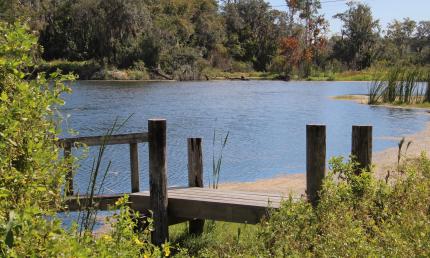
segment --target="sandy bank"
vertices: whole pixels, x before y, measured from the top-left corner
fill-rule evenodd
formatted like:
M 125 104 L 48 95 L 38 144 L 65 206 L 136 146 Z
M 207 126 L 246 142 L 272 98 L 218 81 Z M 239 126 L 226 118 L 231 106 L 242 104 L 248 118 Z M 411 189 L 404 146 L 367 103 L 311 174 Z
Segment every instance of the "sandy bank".
M 417 102 L 419 103 L 407 104 L 397 104 L 383 103 L 373 104 L 369 106 L 378 107 L 387 107 L 391 108 L 408 109 L 413 109 L 428 110 L 430 113 L 430 105 L 429 103 L 425 103 Z M 366 95 L 359 95 L 355 94 L 357 95 L 347 95 L 333 96 L 330 98 L 337 100 L 353 101 L 359 104 L 363 104 L 368 105 L 369 99 L 370 98 Z
M 275 178 L 256 181 L 257 182 L 235 183 L 228 183 L 219 185 L 221 189 L 225 189 L 247 191 L 254 191 L 272 193 L 281 193 L 287 195 L 291 193 L 296 197 L 305 193 L 305 183 L 306 185 L 305 173 L 302 174 L 296 174 L 281 176 Z M 375 173 L 378 178 L 382 178 L 386 176 L 388 170 L 395 168 L 397 163 L 397 159 L 398 147 L 393 147 L 380 152 L 374 153 L 373 158 L 373 163 L 375 166 Z M 408 150 L 407 155 L 409 157 L 416 157 L 424 151 L 430 154 L 430 121 L 426 125 L 424 130 L 412 135 L 405 136 L 406 142 L 410 141 L 412 142 Z M 394 140 L 400 141 L 402 137 L 399 137 Z

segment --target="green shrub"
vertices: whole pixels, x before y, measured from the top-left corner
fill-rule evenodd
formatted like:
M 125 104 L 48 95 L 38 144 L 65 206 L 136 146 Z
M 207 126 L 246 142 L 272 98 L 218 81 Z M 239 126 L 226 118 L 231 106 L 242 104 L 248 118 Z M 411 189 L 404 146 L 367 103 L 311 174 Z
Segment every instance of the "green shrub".
M 64 82 L 74 79 L 72 75 L 65 76 L 55 73 L 48 76 L 37 74 L 33 80 L 26 71 L 34 65 L 34 51 L 38 48 L 36 38 L 28 33 L 28 28 L 18 23 L 12 25 L 0 21 L 0 113 L 0 204 L 0 257 L 157 257 L 170 255 L 171 247 L 166 243 L 160 250 L 149 243 L 149 228 L 141 232 L 135 232 L 136 222 L 132 218 L 139 217 L 127 205 L 127 197 L 116 203 L 116 213 L 110 220 L 112 230 L 98 238 L 89 231 L 79 235 L 78 226 L 75 222 L 70 230 L 63 229 L 61 221 L 57 217 L 57 210 L 64 208 L 62 191 L 65 181 L 67 165 L 70 161 L 59 157 L 59 150 L 56 144 L 58 139 L 60 118 L 54 107 L 64 104 L 59 94 L 69 91 Z
M 424 257 L 430 256 L 430 160 L 423 155 L 417 161 L 409 161 L 395 180 L 376 180 L 370 172 L 363 172 L 360 176 L 354 173 L 355 164 L 351 162 L 343 163 L 341 158 L 336 158 L 331 161 L 332 171 L 324 183 L 318 208 L 314 209 L 305 201 L 294 201 L 290 199 L 284 203 L 280 211 L 275 213 L 261 229 L 261 239 L 266 245 L 260 252 L 279 257 L 283 256 L 318 257 L 405 257 L 415 256 Z
M 239 61 L 232 61 L 231 73 L 232 72 L 250 72 L 254 71 L 253 65 L 252 63 L 248 63 Z
M 330 172 L 324 182 L 318 206 L 314 208 L 303 198 L 298 199 L 290 198 L 283 202 L 281 209 L 270 213 L 270 217 L 255 226 L 230 223 L 209 223 L 201 237 L 180 237 L 178 242 L 189 249 L 189 255 L 197 257 L 428 257 L 430 253 L 430 161 L 424 154 L 421 157 L 401 163 L 397 172 L 391 171 L 383 180 L 376 179 L 371 172 L 364 171 L 358 176 L 355 172 L 357 163 L 350 161 L 344 162 L 342 158 L 335 158 L 330 161 Z
M 72 73 L 76 75 L 79 79 L 83 80 L 87 80 L 92 79 L 93 75 L 100 71 L 102 68 L 102 66 L 96 62 L 92 61 L 74 61 L 58 60 L 53 61 L 43 62 L 36 66 L 36 73 L 44 72 L 50 74 L 59 70 L 65 74 Z

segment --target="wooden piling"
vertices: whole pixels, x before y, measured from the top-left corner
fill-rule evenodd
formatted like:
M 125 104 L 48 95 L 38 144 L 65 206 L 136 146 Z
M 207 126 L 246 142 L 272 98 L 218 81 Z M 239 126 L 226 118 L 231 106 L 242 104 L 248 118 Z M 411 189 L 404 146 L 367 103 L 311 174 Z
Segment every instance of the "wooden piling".
M 351 154 L 359 164 L 356 173 L 359 174 L 362 169 L 370 170 L 372 161 L 372 126 L 352 126 L 352 143 Z
M 202 138 L 188 138 L 187 142 L 188 148 L 188 183 L 189 187 L 203 187 L 203 170 L 202 147 Z M 189 220 L 189 233 L 192 234 L 198 235 L 203 233 L 204 224 L 204 220 L 199 219 Z
M 135 193 L 140 191 L 140 187 L 139 168 L 138 147 L 138 143 L 131 143 L 129 144 L 130 148 L 130 158 L 131 178 L 131 189 L 132 193 Z
M 70 196 L 74 194 L 73 183 L 73 171 L 72 164 L 70 160 L 72 152 L 72 144 L 70 143 L 66 143 L 63 150 L 64 152 L 64 158 L 66 159 L 67 165 L 67 169 L 65 189 L 67 197 L 68 196 Z
M 153 119 L 148 121 L 149 156 L 150 192 L 150 207 L 153 217 L 153 224 L 154 230 L 152 233 L 152 243 L 158 246 L 168 241 L 168 216 L 167 209 L 168 205 L 167 186 L 167 163 L 166 159 L 167 154 L 166 141 L 166 120 L 158 119 Z
M 307 130 L 306 151 L 307 149 L 306 158 L 306 176 L 307 190 L 306 190 L 309 201 L 315 206 L 319 200 L 318 193 L 322 187 L 322 182 L 324 178 L 325 174 L 326 160 L 326 125 L 307 125 Z

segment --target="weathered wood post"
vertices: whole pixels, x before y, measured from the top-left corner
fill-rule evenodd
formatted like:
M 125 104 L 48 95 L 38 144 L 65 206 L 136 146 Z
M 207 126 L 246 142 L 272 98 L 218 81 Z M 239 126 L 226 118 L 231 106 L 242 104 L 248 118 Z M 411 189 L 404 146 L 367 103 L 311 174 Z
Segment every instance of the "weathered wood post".
M 71 158 L 72 150 L 72 144 L 69 142 L 65 142 L 63 152 L 64 150 L 64 158 L 66 159 L 67 165 L 67 169 L 65 189 L 66 193 L 67 196 L 71 196 L 74 194 L 73 183 L 73 170 L 71 162 L 69 159 Z
M 359 165 L 356 171 L 356 175 L 360 173 L 362 169 L 367 169 L 368 171 L 371 167 L 372 159 L 372 126 L 352 126 L 352 144 L 351 153 L 355 158 Z
M 319 198 L 318 193 L 322 187 L 322 182 L 324 178 L 325 174 L 326 162 L 326 125 L 307 125 L 307 133 L 306 148 L 307 152 L 306 157 L 306 176 L 307 188 L 306 192 L 309 200 L 314 207 L 317 203 Z
M 130 158 L 131 178 L 131 189 L 132 193 L 135 193 L 140 191 L 140 187 L 139 168 L 138 147 L 138 143 L 130 143 Z
M 202 138 L 187 138 L 188 154 L 188 181 L 189 187 L 203 187 L 203 171 L 202 148 Z M 189 233 L 192 234 L 198 235 L 203 233 L 204 224 L 204 220 L 199 219 L 189 220 Z
M 167 154 L 166 141 L 166 120 L 160 119 L 152 119 L 148 121 L 149 161 L 149 165 L 150 197 L 150 208 L 153 214 L 153 222 L 154 230 L 152 233 L 152 243 L 159 246 L 168 240 L 168 214 L 167 209 L 168 205 L 167 186 L 167 163 L 166 158 Z

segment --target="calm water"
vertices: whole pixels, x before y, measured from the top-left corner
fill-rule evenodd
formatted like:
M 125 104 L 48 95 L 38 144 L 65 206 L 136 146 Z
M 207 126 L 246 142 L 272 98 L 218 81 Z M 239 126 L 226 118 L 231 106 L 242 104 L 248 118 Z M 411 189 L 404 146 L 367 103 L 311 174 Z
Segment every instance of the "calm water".
M 64 127 L 79 131 L 81 136 L 100 135 L 110 128 L 116 119 L 122 121 L 133 115 L 120 132 L 141 132 L 147 130 L 147 120 L 155 117 L 167 119 L 168 129 L 168 177 L 170 186 L 185 185 L 187 181 L 186 137 L 202 137 L 204 142 L 205 185 L 208 182 L 212 168 L 212 141 L 214 130 L 216 130 L 219 142 L 222 134 L 231 133 L 224 155 L 220 182 L 252 181 L 290 173 L 299 173 L 305 171 L 305 125 L 312 123 L 327 124 L 327 134 L 328 156 L 347 155 L 350 149 L 351 125 L 370 124 L 374 125 L 374 147 L 376 152 L 396 145 L 397 141 L 389 138 L 413 133 L 423 129 L 425 123 L 430 118 L 422 111 L 371 107 L 347 101 L 331 100 L 330 96 L 346 94 L 367 94 L 368 83 L 322 82 L 289 82 L 255 81 L 241 82 L 221 81 L 219 82 L 176 82 L 154 83 L 130 82 L 78 82 L 73 87 L 73 94 L 65 97 L 67 104 L 61 109 L 64 114 L 70 115 Z M 130 190 L 129 151 L 126 145 L 110 147 L 106 156 L 106 162 L 112 160 L 112 166 L 104 189 L 105 193 L 116 192 L 126 192 Z M 89 159 L 81 161 L 81 167 L 75 179 L 75 187 L 83 191 L 87 185 L 91 161 L 95 150 L 91 149 Z M 141 180 L 141 189 L 148 189 L 148 156 L 146 143 L 139 145 Z

